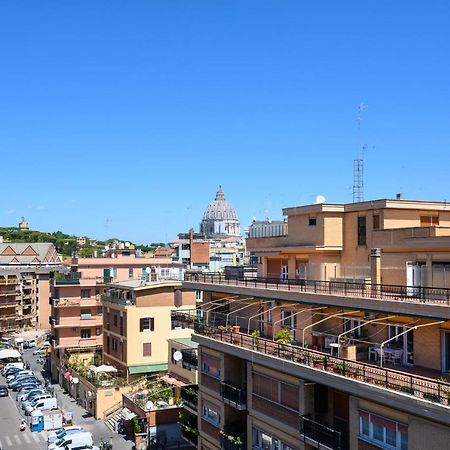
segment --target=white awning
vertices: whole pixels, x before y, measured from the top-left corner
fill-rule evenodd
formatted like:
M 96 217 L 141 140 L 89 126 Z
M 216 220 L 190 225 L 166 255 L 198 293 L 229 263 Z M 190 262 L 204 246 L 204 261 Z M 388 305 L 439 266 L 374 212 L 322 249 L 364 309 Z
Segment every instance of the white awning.
M 3 349 L 5 350 L 0 350 L 0 359 L 13 358 L 21 358 L 22 354 L 21 356 L 20 352 L 14 349 Z
M 90 369 L 92 372 L 97 373 L 108 373 L 117 372 L 117 370 L 115 367 L 107 365 L 102 365 L 97 367 L 95 366 L 91 366 Z

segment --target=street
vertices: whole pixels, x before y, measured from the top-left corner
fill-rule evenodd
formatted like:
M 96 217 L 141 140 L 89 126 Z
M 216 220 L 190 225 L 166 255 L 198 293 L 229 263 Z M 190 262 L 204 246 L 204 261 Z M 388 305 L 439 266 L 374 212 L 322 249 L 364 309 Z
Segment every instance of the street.
M 22 417 L 21 412 L 19 412 L 16 403 L 16 393 L 10 390 L 9 396 L 0 398 L 0 450 L 15 449 L 25 450 L 38 449 L 47 450 L 47 436 L 49 432 L 34 432 L 32 433 L 28 427 L 22 433 L 19 428 Z M 94 445 L 99 445 L 102 438 L 108 441 L 112 438 L 113 448 L 122 450 L 131 449 L 132 443 L 124 439 L 119 435 L 112 432 L 105 424 L 105 423 L 87 415 L 85 410 L 78 405 L 75 400 L 63 392 L 59 385 L 53 385 L 54 393 L 58 401 L 58 406 L 66 411 L 71 411 L 73 414 L 73 424 L 83 426 L 85 430 L 93 433 Z M 23 353 L 23 360 L 29 362 L 32 370 L 40 380 L 44 380 L 42 371 L 43 365 L 37 362 L 37 357 L 32 354 L 34 349 L 26 349 Z M 6 384 L 5 378 L 0 374 L 0 384 Z

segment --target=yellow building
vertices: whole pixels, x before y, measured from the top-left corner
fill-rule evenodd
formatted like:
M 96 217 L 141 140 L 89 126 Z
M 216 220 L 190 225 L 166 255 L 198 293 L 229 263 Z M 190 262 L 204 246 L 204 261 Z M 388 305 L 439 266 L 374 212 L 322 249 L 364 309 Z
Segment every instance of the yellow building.
M 107 292 L 103 297 L 104 339 L 103 345 L 104 357 L 104 362 L 114 366 L 127 377 L 167 371 L 168 367 L 168 339 L 190 338 L 191 330 L 183 328 L 172 328 L 171 321 L 171 311 L 175 309 L 179 311 L 183 311 L 195 308 L 195 294 L 193 290 L 183 289 L 181 281 L 159 281 L 132 280 L 108 285 Z
M 450 257 L 450 210 L 445 203 L 398 200 L 379 200 L 346 205 L 310 205 L 284 209 L 288 226 L 285 235 L 247 239 L 247 245 L 258 261 L 259 277 L 251 279 L 225 277 L 219 274 L 187 274 L 182 287 L 204 291 L 201 311 L 175 315 L 178 322 L 194 328 L 193 341 L 199 344 L 199 386 L 197 408 L 191 409 L 197 420 L 191 420 L 187 439 L 201 448 L 233 450 L 250 449 L 377 449 L 414 450 L 447 448 L 450 437 L 450 289 L 447 276 Z

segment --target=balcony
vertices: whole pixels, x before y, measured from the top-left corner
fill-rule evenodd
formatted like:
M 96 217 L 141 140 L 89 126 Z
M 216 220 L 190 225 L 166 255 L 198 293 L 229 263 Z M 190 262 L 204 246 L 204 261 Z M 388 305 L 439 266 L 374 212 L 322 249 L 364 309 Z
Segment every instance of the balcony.
M 446 408 L 450 408 L 450 383 L 398 370 L 381 367 L 367 363 L 331 356 L 327 353 L 289 344 L 281 344 L 269 339 L 259 338 L 257 342 L 254 337 L 248 334 L 230 331 L 214 326 L 201 324 L 197 321 L 193 327 L 196 333 L 215 340 L 272 357 L 292 362 L 301 366 L 315 369 L 321 372 L 332 374 L 341 378 L 358 382 L 358 387 L 363 383 L 369 385 L 383 388 L 396 393 L 400 393 L 423 401 L 432 402 Z M 186 314 L 187 325 L 192 326 L 192 315 Z M 178 320 L 181 320 L 181 313 L 178 313 Z
M 103 326 L 103 315 L 92 315 L 84 314 L 79 316 L 51 318 L 51 325 L 56 328 L 63 328 L 86 327 L 98 327 Z
M 197 447 L 198 435 L 198 430 L 189 428 L 185 426 L 181 426 L 181 436 L 190 444 L 196 448 Z
M 244 443 L 237 439 L 230 440 L 228 437 L 222 436 L 221 439 L 221 449 L 224 450 L 241 450 L 245 448 Z
M 221 393 L 224 403 L 234 407 L 239 410 L 246 410 L 246 390 L 237 388 L 226 382 L 221 382 Z
M 198 404 L 198 386 L 194 385 L 196 386 L 186 386 L 181 388 L 181 397 L 184 403 L 185 408 L 186 406 L 194 412 L 198 411 L 197 410 Z
M 57 348 L 72 348 L 77 347 L 75 348 L 95 347 L 103 345 L 103 340 L 102 335 L 89 338 L 71 337 L 57 337 L 54 341 L 54 346 Z
M 55 308 L 70 307 L 90 307 L 101 306 L 101 295 L 96 295 L 98 296 L 94 296 L 87 298 L 76 297 L 64 298 L 58 298 L 60 299 L 53 298 L 53 305 Z
M 341 433 L 312 420 L 304 416 L 300 416 L 300 433 L 304 443 L 316 448 L 326 450 L 341 450 Z
M 278 292 L 277 297 L 289 300 L 298 299 L 299 292 L 305 299 L 335 306 L 346 306 L 351 305 L 356 308 L 368 308 L 367 300 L 374 300 L 373 306 L 390 311 L 398 310 L 398 305 L 415 311 L 416 316 L 419 312 L 423 315 L 434 317 L 439 313 L 450 317 L 450 288 L 443 288 L 391 285 L 375 284 L 360 282 L 334 281 L 327 281 L 292 279 L 283 280 L 276 278 L 265 278 L 259 277 L 243 279 L 236 277 L 225 277 L 219 274 L 185 274 L 185 281 L 186 287 L 222 292 L 258 295 L 274 298 L 274 290 Z

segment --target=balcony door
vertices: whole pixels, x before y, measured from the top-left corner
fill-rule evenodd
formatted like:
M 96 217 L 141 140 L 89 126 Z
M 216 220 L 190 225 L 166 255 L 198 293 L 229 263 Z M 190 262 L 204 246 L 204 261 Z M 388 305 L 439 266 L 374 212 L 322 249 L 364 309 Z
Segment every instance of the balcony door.
M 450 370 L 450 332 L 444 331 L 443 331 L 441 335 L 442 365 L 442 372 L 448 374 Z
M 389 338 L 395 338 L 386 345 L 393 347 L 397 347 L 403 350 L 402 364 L 406 366 L 414 366 L 414 348 L 413 331 L 412 329 L 405 333 L 404 333 L 408 328 L 398 325 L 389 325 Z
M 407 292 L 408 296 L 418 296 L 420 293 L 420 289 L 417 289 L 423 285 L 422 268 L 423 264 L 416 262 L 406 262 L 406 283 L 408 287 Z
M 281 266 L 281 270 L 280 279 L 283 280 L 287 280 L 288 278 L 288 266 L 284 265 Z

